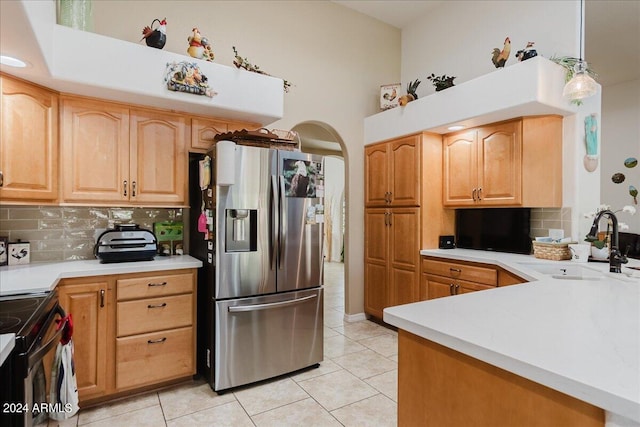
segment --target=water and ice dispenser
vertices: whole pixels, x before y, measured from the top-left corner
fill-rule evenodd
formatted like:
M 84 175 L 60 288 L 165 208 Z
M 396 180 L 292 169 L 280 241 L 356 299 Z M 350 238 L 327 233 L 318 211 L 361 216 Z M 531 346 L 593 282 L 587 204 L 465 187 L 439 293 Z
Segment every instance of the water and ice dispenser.
M 225 244 L 226 252 L 249 252 L 257 250 L 257 209 L 226 209 L 225 222 Z

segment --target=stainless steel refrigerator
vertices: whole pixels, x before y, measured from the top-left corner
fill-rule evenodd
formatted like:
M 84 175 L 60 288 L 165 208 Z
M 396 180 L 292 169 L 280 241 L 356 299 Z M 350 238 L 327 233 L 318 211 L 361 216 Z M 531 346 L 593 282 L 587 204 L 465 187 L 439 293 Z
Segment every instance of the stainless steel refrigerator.
M 322 157 L 303 153 L 229 144 L 223 152 L 219 142 L 217 147 L 204 157 L 190 159 L 191 213 L 190 254 L 202 259 L 205 265 L 199 274 L 198 309 L 198 367 L 215 391 L 219 391 L 273 377 L 318 364 L 323 358 L 323 279 L 324 165 Z

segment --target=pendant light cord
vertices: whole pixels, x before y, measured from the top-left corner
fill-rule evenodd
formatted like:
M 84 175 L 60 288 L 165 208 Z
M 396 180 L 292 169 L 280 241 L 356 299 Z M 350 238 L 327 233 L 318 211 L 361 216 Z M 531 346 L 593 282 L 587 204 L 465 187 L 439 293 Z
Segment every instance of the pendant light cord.
M 580 56 L 579 58 L 582 63 L 583 47 L 583 28 L 584 14 L 583 10 L 584 0 L 580 0 L 580 38 L 579 42 L 580 46 Z

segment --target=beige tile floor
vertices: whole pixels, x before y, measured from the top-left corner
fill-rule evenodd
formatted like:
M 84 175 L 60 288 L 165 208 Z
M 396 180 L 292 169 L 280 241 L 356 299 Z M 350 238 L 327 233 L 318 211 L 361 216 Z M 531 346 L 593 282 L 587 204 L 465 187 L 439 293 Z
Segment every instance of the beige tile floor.
M 319 367 L 254 385 L 243 387 L 218 396 L 205 382 L 201 380 L 80 411 L 75 417 L 62 423 L 50 422 L 49 426 L 162 426 L 175 427 L 190 426 L 377 426 L 397 426 L 397 333 L 370 321 L 344 322 L 344 282 L 343 263 L 326 263 L 325 268 L 325 308 L 324 360 Z

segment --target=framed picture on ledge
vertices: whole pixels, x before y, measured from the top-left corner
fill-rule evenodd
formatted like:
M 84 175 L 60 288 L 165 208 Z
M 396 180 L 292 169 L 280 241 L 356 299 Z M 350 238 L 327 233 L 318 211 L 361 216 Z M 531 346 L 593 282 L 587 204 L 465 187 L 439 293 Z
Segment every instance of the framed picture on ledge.
M 400 96 L 401 89 L 401 85 L 402 84 L 398 83 L 391 84 L 380 86 L 380 106 L 381 110 L 385 110 L 397 107 L 399 105 L 398 100 Z

